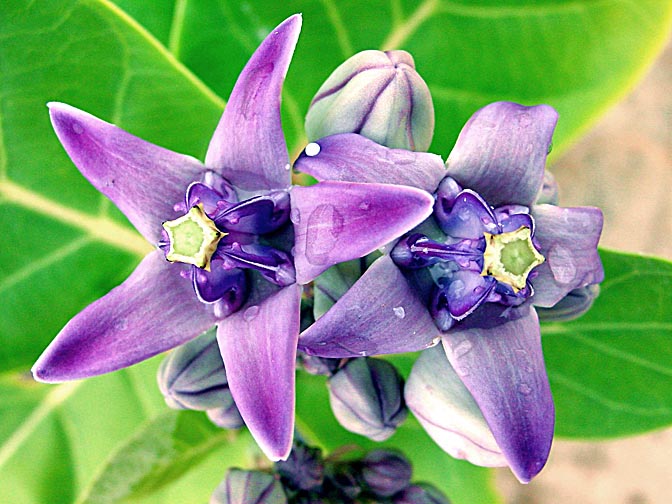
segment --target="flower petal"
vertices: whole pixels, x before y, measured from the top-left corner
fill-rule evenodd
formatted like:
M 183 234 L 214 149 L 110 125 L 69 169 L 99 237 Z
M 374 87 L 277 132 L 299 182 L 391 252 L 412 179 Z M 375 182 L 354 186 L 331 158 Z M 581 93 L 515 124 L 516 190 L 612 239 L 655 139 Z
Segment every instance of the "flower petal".
M 434 441 L 445 451 L 455 458 L 465 459 L 474 464 L 487 467 L 506 466 L 506 460 L 496 442 L 477 404 L 446 358 L 445 353 L 441 347 L 434 347 L 422 352 L 414 364 L 405 387 L 405 397 L 407 405 Z
M 299 339 L 299 349 L 311 355 L 342 358 L 416 351 L 432 345 L 439 334 L 426 307 L 389 256 L 385 255 L 374 262 L 364 274 L 336 303 L 332 308 L 305 331 Z
M 462 186 L 476 191 L 492 206 L 515 203 L 530 206 L 535 200 L 543 183 L 545 163 L 558 113 L 548 105 L 529 107 L 507 102 L 495 102 L 474 113 L 462 130 L 446 163 L 449 175 L 457 180 Z
M 183 201 L 186 189 L 192 181 L 200 179 L 204 169 L 203 165 L 194 158 L 173 152 L 140 139 L 113 125 L 68 105 L 60 103 L 49 103 L 52 124 L 58 137 L 69 156 L 80 171 L 96 188 L 112 200 L 138 230 L 150 243 L 155 244 L 161 239 L 162 222 L 178 217 L 173 206 Z
M 297 282 L 306 284 L 334 264 L 364 256 L 398 237 L 427 218 L 431 213 L 434 200 L 429 193 L 412 187 L 381 184 L 359 184 L 344 182 L 324 182 L 308 187 L 294 187 L 291 192 L 292 218 L 294 225 L 296 244 L 294 254 Z
M 598 208 L 588 207 L 562 208 L 551 205 L 537 205 L 532 208 L 532 214 L 535 220 L 536 230 L 535 238 L 546 261 L 532 272 L 537 275 L 531 280 L 535 293 L 533 299 L 534 304 L 546 308 L 554 305 L 567 295 L 572 290 L 592 284 L 600 283 L 604 278 L 604 273 L 597 249 L 603 222 L 602 212 Z
M 281 90 L 301 28 L 301 15 L 294 15 L 283 22 L 267 36 L 252 56 L 238 78 L 209 146 L 206 156 L 206 165 L 217 171 L 234 185 L 245 190 L 282 189 L 289 187 L 291 180 L 288 154 L 281 125 L 280 108 Z
M 310 144 L 293 165 L 295 169 L 309 174 L 321 181 L 327 180 L 395 184 L 412 186 L 431 192 L 435 191 L 437 186 L 447 172 L 439 155 L 409 151 L 402 149 L 391 149 L 378 144 L 363 136 L 351 133 L 328 136 Z
M 465 320 L 463 325 L 458 325 L 443 335 L 442 340 L 446 354 L 452 366 L 477 403 L 509 465 L 520 482 L 529 482 L 542 468 L 546 462 L 552 441 L 554 426 L 554 407 L 543 359 L 538 318 L 535 312 L 528 304 L 519 309 L 522 316 L 485 329 L 468 325 L 470 319 Z
M 124 368 L 191 340 L 215 324 L 216 320 L 210 307 L 198 301 L 190 281 L 179 274 L 182 268 L 166 261 L 162 252 L 158 250 L 147 255 L 126 281 L 86 308 L 72 319 L 52 342 L 33 367 L 33 374 L 37 380 L 45 382 L 58 382 L 78 379 L 101 374 Z
M 286 459 L 291 449 L 294 425 L 295 381 L 295 365 L 297 342 L 299 329 L 301 286 L 295 284 L 281 289 L 257 304 L 250 302 L 242 309 L 220 323 L 217 335 L 227 374 L 230 389 L 240 413 L 254 438 L 267 456 L 273 460 Z

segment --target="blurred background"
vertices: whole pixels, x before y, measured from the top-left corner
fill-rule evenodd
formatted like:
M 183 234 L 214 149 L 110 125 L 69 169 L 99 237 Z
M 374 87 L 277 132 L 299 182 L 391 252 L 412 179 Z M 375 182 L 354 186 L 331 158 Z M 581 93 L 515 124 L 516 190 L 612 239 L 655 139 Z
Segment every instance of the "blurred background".
M 672 260 L 672 69 L 672 40 L 664 51 L 646 76 L 628 96 L 604 115 L 591 131 L 552 164 L 551 168 L 560 186 L 560 202 L 561 206 L 592 205 L 601 207 L 605 216 L 605 225 L 601 241 L 601 247 L 656 255 Z M 595 443 L 555 440 L 547 466 L 533 482 L 526 486 L 520 485 L 506 469 L 498 472 L 498 482 L 505 495 L 507 504 L 666 504 L 672 501 L 670 486 L 672 475 L 670 456 L 672 452 L 672 430 L 668 429 L 642 436 Z

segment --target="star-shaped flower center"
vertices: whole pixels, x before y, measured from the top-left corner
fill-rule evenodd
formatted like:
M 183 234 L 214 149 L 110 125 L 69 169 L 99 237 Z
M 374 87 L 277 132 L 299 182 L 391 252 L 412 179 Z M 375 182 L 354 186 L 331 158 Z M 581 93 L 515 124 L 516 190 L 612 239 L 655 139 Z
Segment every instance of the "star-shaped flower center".
M 180 262 L 194 265 L 210 272 L 210 262 L 220 240 L 226 233 L 221 232 L 214 223 L 206 214 L 202 204 L 195 205 L 183 216 L 171 221 L 164 222 L 163 226 L 169 237 L 170 247 L 166 255 L 167 260 L 173 262 Z
M 484 261 L 481 276 L 493 276 L 498 281 L 508 284 L 517 292 L 526 286 L 528 274 L 537 266 L 544 262 L 545 258 L 539 253 L 532 241 L 530 227 L 522 226 L 515 231 L 496 234 L 485 233 L 486 247 L 483 257 Z

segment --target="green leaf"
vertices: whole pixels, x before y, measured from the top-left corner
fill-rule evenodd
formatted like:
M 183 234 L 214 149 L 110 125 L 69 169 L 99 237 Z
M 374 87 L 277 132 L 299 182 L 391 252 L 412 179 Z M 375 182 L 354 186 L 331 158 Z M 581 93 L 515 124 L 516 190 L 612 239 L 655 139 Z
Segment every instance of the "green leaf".
M 3 420 L 0 424 L 0 492 L 4 501 L 23 504 L 38 503 L 72 503 L 81 490 L 96 474 L 118 442 L 135 432 L 138 426 L 165 408 L 162 399 L 155 389 L 156 362 L 150 361 L 141 365 L 116 373 L 83 381 L 54 386 L 48 386 L 35 383 L 28 376 L 16 374 L 0 377 L 0 414 Z M 147 384 L 155 388 L 149 394 Z
M 544 352 L 557 410 L 556 433 L 561 436 L 587 438 L 615 437 L 640 433 L 672 424 L 672 347 L 669 342 L 672 331 L 672 263 L 663 260 L 602 250 L 606 277 L 599 296 L 588 314 L 572 322 L 547 324 L 542 327 Z
M 0 4 L 0 204 L 0 235 L 7 246 L 0 247 L 0 293 L 3 307 L 0 326 L 0 370 L 28 368 L 67 320 L 88 304 L 122 281 L 151 246 L 132 230 L 123 216 L 79 174 L 53 134 L 45 104 L 52 99 L 67 102 L 119 125 L 144 138 L 177 151 L 202 156 L 224 104 L 141 27 L 108 1 L 30 1 L 10 0 Z
M 382 443 L 374 442 L 365 437 L 348 432 L 337 422 L 330 408 L 325 378 L 301 372 L 297 374 L 297 429 L 300 434 L 309 444 L 318 446 L 328 453 L 345 446 L 357 446 L 366 450 L 383 447 L 400 449 L 413 465 L 413 482 L 428 481 L 444 492 L 454 504 L 493 504 L 501 501 L 494 490 L 493 472 L 487 469 L 477 467 L 467 462 L 454 459 L 444 452 L 433 442 L 415 419 L 410 416 L 390 439 Z
M 285 88 L 286 124 L 292 152 L 302 147 L 302 119 L 312 96 L 333 69 L 351 54 L 366 49 L 404 49 L 412 53 L 419 71 L 429 85 L 435 100 L 437 125 L 433 151 L 447 156 L 463 124 L 477 108 L 494 101 L 509 100 L 527 104 L 547 103 L 557 108 L 561 117 L 555 139 L 555 155 L 596 120 L 597 116 L 631 89 L 666 42 L 672 22 L 672 4 L 659 0 L 624 2 L 620 0 L 547 0 L 532 2 L 525 0 L 395 0 L 320 2 L 290 1 L 221 2 L 217 0 L 190 1 L 177 1 L 175 9 L 166 1 L 159 37 L 165 39 L 165 25 L 171 25 L 166 42 L 172 53 L 221 96 L 228 96 L 238 71 L 266 33 L 292 13 L 302 12 L 305 23 Z M 157 9 L 131 0 L 115 0 L 148 25 L 156 25 Z
M 251 465 L 251 459 L 244 449 L 252 441 L 247 431 L 236 432 L 223 430 L 213 425 L 203 412 L 185 411 L 167 411 L 141 427 L 113 456 L 93 484 L 77 501 L 82 504 L 110 504 L 131 499 L 142 500 L 147 497 L 160 498 L 156 493 L 169 487 L 180 478 L 193 469 L 201 475 L 200 464 L 217 452 L 217 472 L 207 485 L 203 477 L 196 493 L 190 492 L 190 502 L 205 501 L 219 483 L 227 466 L 236 465 L 240 466 Z M 170 488 L 171 499 L 175 499 L 175 488 Z

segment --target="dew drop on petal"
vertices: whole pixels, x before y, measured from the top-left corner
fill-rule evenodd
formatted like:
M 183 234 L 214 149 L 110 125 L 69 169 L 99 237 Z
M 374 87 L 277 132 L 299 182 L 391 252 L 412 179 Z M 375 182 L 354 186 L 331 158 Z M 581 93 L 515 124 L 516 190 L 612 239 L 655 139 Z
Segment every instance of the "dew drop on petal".
M 126 318 L 120 318 L 114 323 L 115 330 L 120 331 L 125 331 L 128 327 L 128 322 Z
M 305 150 L 305 154 L 310 157 L 311 157 L 315 156 L 319 154 L 321 149 L 320 145 L 314 142 L 310 142 L 306 147 Z
M 250 322 L 258 315 L 260 310 L 258 305 L 252 305 L 245 310 L 243 314 L 243 317 L 245 321 Z
M 369 210 L 370 207 L 370 203 L 366 201 L 364 201 L 359 204 L 359 209 L 365 211 Z
M 289 171 L 291 167 L 290 164 L 285 164 L 284 169 L 287 171 Z
M 529 384 L 525 383 L 523 383 L 518 386 L 518 390 L 520 394 L 527 396 L 531 394 L 532 392 L 532 388 Z
M 84 130 L 83 126 L 78 122 L 73 122 L 71 127 L 72 127 L 73 132 L 78 135 L 82 134 Z
M 465 356 L 471 351 L 472 347 L 472 343 L 468 340 L 464 340 L 459 343 L 453 347 L 451 347 L 452 355 L 453 353 L 454 358 L 459 359 Z
M 292 208 L 290 212 L 290 218 L 292 222 L 296 224 L 300 223 L 301 217 L 300 212 L 298 208 Z
M 366 357 L 367 356 L 367 352 L 365 351 L 362 351 L 358 352 L 359 355 L 363 357 Z
M 404 319 L 406 315 L 405 310 L 403 307 L 404 306 L 398 306 L 393 308 L 394 315 L 399 319 Z

